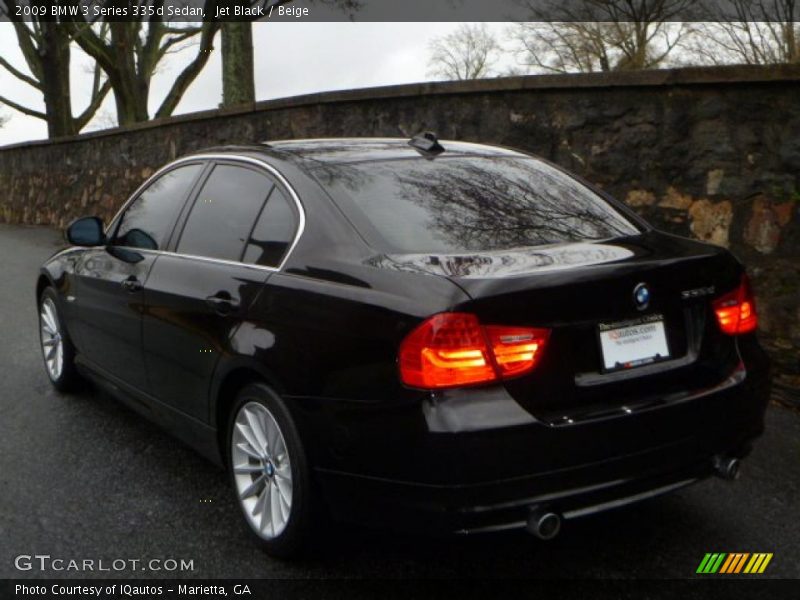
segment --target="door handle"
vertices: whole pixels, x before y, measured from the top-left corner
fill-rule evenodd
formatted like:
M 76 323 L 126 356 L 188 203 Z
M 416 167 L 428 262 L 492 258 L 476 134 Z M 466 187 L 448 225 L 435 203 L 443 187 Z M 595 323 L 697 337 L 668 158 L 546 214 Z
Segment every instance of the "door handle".
M 134 292 L 141 291 L 143 287 L 140 281 L 134 276 L 130 276 L 130 277 L 122 281 L 121 285 L 126 291 L 130 292 Z
M 206 303 L 217 313 L 221 315 L 230 315 L 240 308 L 239 300 L 234 298 L 227 292 L 218 292 L 217 294 L 206 298 Z

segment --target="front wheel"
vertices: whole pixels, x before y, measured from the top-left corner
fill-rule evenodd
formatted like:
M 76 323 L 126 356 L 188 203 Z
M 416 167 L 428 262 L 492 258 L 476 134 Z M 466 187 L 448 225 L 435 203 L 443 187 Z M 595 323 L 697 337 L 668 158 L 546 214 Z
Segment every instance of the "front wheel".
M 39 304 L 40 341 L 45 369 L 54 387 L 61 392 L 74 391 L 80 387 L 82 380 L 75 366 L 75 349 L 68 335 L 58 310 L 57 298 L 54 290 L 48 286 L 41 294 Z
M 266 384 L 248 384 L 238 395 L 228 423 L 228 466 L 233 489 L 249 530 L 268 554 L 278 557 L 286 558 L 298 555 L 304 550 L 312 529 L 312 520 L 309 470 L 304 450 L 295 424 L 283 401 Z

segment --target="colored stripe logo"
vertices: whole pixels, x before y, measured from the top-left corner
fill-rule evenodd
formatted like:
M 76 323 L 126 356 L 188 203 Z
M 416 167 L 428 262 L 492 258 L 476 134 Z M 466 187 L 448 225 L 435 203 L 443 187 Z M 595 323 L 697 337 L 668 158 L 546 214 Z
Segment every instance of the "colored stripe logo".
M 773 553 L 706 553 L 696 571 L 699 574 L 759 574 L 764 573 L 773 556 Z

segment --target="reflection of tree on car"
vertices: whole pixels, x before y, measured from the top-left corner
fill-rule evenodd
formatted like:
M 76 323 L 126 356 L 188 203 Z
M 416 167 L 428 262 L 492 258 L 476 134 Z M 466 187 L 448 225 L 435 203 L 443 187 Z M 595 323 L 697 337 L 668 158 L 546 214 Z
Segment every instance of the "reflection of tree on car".
M 441 157 L 432 161 L 398 160 L 377 164 L 359 163 L 319 167 L 315 172 L 344 202 L 352 202 L 367 213 L 379 233 L 400 253 L 418 253 L 455 254 L 546 245 L 571 241 L 608 239 L 635 233 L 631 226 L 598 195 L 569 176 L 543 162 L 527 158 L 500 156 L 466 157 L 455 155 Z

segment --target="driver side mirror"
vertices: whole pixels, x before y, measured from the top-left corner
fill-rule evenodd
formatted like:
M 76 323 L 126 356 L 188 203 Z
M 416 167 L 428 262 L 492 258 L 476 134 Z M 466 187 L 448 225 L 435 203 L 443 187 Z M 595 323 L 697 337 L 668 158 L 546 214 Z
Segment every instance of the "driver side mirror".
M 104 245 L 106 241 L 102 221 L 99 217 L 91 216 L 77 219 L 68 226 L 66 232 L 66 236 L 69 243 L 73 245 L 91 247 Z

